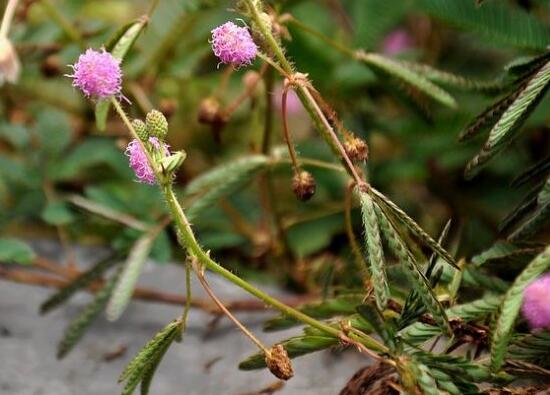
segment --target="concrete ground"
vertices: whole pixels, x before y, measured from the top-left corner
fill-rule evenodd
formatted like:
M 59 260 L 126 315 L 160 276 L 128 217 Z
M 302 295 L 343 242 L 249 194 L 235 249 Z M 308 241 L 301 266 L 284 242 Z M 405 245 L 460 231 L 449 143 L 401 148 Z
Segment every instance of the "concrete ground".
M 0 282 L 0 395 L 102 395 L 119 394 L 122 387 L 117 384 L 117 377 L 134 354 L 162 327 L 182 312 L 178 306 L 133 301 L 119 321 L 111 323 L 102 318 L 96 321 L 77 347 L 61 362 L 55 359 L 56 345 L 65 327 L 90 297 L 85 294 L 78 294 L 67 305 L 44 316 L 38 315 L 38 306 L 53 290 L 5 282 Z M 207 328 L 213 317 L 199 310 L 192 310 L 189 319 L 189 326 L 183 342 L 172 346 L 158 369 L 151 388 L 151 395 L 177 394 L 188 395 L 243 395 L 260 394 L 261 390 L 277 381 L 267 370 L 247 372 L 238 371 L 237 364 L 256 349 L 225 317 L 212 332 Z M 368 359 L 351 350 L 346 352 L 326 351 L 294 359 L 295 376 L 276 394 L 287 395 L 337 395 L 350 377 L 361 367 L 368 363 Z M 140 280 L 140 285 L 176 293 L 183 293 L 184 271 L 174 265 L 155 265 L 149 262 Z M 261 323 L 270 313 L 238 313 L 239 318 L 268 345 L 300 332 L 299 329 L 266 334 L 261 332 Z M 210 284 L 222 300 L 247 299 L 247 294 L 221 279 L 209 274 Z M 40 253 L 53 259 L 59 258 L 59 247 L 55 244 L 46 242 L 36 244 Z M 79 262 L 89 262 L 99 256 L 98 250 L 78 249 Z M 122 356 L 106 362 L 104 357 L 120 347 L 128 347 Z M 194 284 L 196 297 L 207 298 L 198 285 Z M 282 293 L 262 286 L 276 295 Z

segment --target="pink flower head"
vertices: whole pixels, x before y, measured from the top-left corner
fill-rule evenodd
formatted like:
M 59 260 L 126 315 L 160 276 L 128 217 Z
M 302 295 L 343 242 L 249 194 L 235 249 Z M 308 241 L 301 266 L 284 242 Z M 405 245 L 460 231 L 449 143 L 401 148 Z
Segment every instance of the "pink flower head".
M 226 22 L 226 23 L 212 30 L 212 48 L 215 55 L 220 59 L 222 63 L 233 64 L 239 66 L 250 64 L 257 54 L 258 49 L 249 31 L 246 27 L 240 27 L 232 22 Z
M 533 329 L 540 328 L 550 328 L 550 273 L 548 273 L 531 282 L 524 291 L 522 310 L 523 315 Z
M 125 153 L 129 158 L 129 163 L 135 174 L 139 182 L 152 185 L 156 183 L 155 173 L 149 164 L 147 157 L 139 141 L 134 139 L 127 146 Z M 149 145 L 150 145 L 153 156 L 155 152 L 160 152 L 162 156 L 169 156 L 169 146 L 161 142 L 155 137 L 150 137 L 148 141 Z
M 120 61 L 115 58 L 108 52 L 104 50 L 96 51 L 92 49 L 88 49 L 85 53 L 81 54 L 75 64 L 70 66 L 73 70 L 73 74 L 67 76 L 73 78 L 73 86 L 78 88 L 88 97 L 100 99 L 104 99 L 114 95 L 120 95 L 121 91 L 122 75 L 120 65 Z
M 395 55 L 399 53 L 403 52 L 409 49 L 413 46 L 413 41 L 410 35 L 406 30 L 402 29 L 397 29 L 390 33 L 384 38 L 382 46 L 383 46 L 383 52 L 388 55 Z

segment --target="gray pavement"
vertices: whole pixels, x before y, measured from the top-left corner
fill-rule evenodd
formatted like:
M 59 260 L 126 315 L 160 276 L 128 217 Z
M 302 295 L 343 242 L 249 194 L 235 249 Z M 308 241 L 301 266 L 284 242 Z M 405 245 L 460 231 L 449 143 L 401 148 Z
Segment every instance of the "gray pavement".
M 52 291 L 47 289 L 5 282 L 0 282 L 0 395 L 101 395 L 120 394 L 121 386 L 117 384 L 117 377 L 130 359 L 152 335 L 180 313 L 180 307 L 133 301 L 119 321 L 111 323 L 102 318 L 97 321 L 74 350 L 62 362 L 55 359 L 56 344 L 68 322 L 89 299 L 89 295 L 79 294 L 67 305 L 43 317 L 38 314 L 38 306 Z M 213 331 L 207 330 L 213 316 L 198 310 L 192 310 L 189 319 L 189 326 L 183 342 L 171 347 L 158 370 L 151 388 L 151 395 L 177 394 L 188 395 L 242 395 L 255 393 L 277 381 L 270 373 L 264 370 L 245 372 L 238 370 L 237 364 L 256 349 L 225 317 Z M 351 350 L 342 352 L 326 351 L 299 358 L 294 361 L 295 376 L 276 394 L 289 395 L 336 395 L 356 370 L 368 363 L 368 359 Z M 140 280 L 141 285 L 176 293 L 183 292 L 184 271 L 174 265 L 158 265 L 148 263 Z M 268 345 L 299 332 L 299 329 L 267 334 L 261 332 L 261 323 L 270 313 L 238 313 L 239 318 Z M 245 292 L 210 274 L 209 281 L 221 299 L 230 300 L 248 298 Z M 42 254 L 59 259 L 58 245 L 47 242 L 36 244 Z M 100 255 L 101 251 L 79 248 L 79 262 L 86 263 Z M 128 349 L 122 356 L 106 362 L 104 357 L 122 346 Z M 196 297 L 207 298 L 195 283 Z M 262 287 L 282 296 L 280 291 Z

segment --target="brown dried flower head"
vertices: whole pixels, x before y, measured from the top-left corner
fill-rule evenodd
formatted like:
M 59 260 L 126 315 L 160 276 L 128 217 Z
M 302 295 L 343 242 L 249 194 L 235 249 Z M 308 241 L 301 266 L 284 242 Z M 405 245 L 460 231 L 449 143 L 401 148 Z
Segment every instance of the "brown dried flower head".
M 315 194 L 316 188 L 316 183 L 314 178 L 309 172 L 305 171 L 301 171 L 295 174 L 293 178 L 293 183 L 292 185 L 294 194 L 302 201 L 306 201 L 310 199 Z
M 217 124 L 221 122 L 220 111 L 220 104 L 217 98 L 209 97 L 202 100 L 199 107 L 198 116 L 198 121 L 203 124 Z
M 272 347 L 270 351 L 269 355 L 266 356 L 266 363 L 268 368 L 273 375 L 282 380 L 288 380 L 293 377 L 294 373 L 290 359 L 286 350 L 281 344 L 277 344 Z
M 355 162 L 360 162 L 368 160 L 368 147 L 365 141 L 355 136 L 353 136 L 349 138 L 344 142 L 344 148 L 348 156 L 351 160 Z

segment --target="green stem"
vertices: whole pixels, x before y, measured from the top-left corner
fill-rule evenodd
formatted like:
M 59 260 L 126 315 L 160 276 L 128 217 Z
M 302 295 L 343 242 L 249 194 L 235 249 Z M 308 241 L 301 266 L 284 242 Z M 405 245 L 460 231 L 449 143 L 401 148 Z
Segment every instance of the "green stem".
M 324 139 L 341 161 L 351 178 L 353 178 L 358 185 L 366 184 L 358 175 L 351 161 L 345 152 L 336 134 L 332 128 L 315 100 L 310 93 L 307 87 L 299 83 L 295 90 L 304 107 L 309 114 L 314 123 L 316 128 L 320 131 Z M 277 68 L 287 78 L 297 74 L 284 54 L 284 52 L 261 16 L 260 10 L 256 7 L 256 3 L 252 0 L 245 0 L 248 6 L 250 12 L 250 16 L 254 21 L 280 65 L 280 70 Z
M 183 248 L 186 248 L 191 255 L 196 258 L 199 263 L 207 268 L 223 277 L 284 314 L 320 330 L 334 337 L 340 337 L 341 331 L 317 320 L 299 311 L 288 306 L 255 287 L 223 267 L 212 259 L 207 252 L 204 251 L 196 239 L 190 224 L 175 194 L 169 181 L 162 177 L 157 173 L 157 179 L 165 198 L 178 232 L 178 240 Z M 134 137 L 140 141 L 135 130 L 127 116 L 116 99 L 113 97 L 111 101 L 115 109 Z M 387 348 L 371 337 L 366 337 L 358 340 L 367 347 L 375 351 L 387 352 Z M 155 169 L 154 162 L 148 154 L 147 156 L 150 165 Z M 147 154 L 147 149 L 143 151 Z

